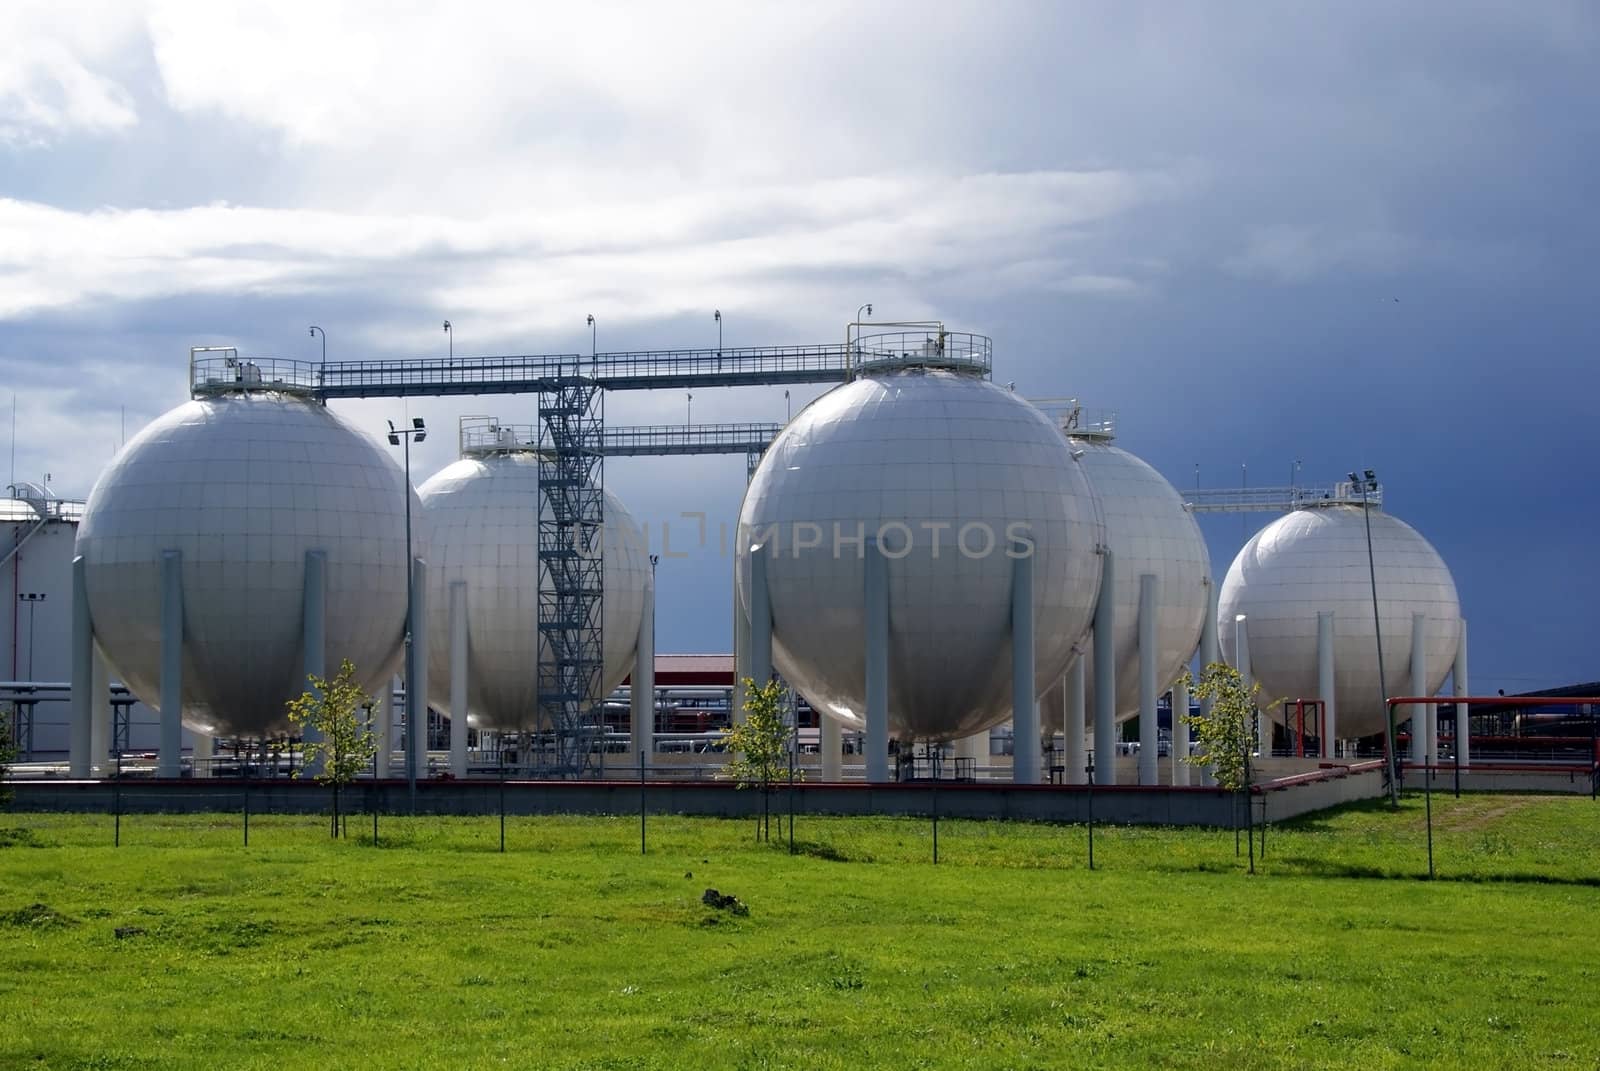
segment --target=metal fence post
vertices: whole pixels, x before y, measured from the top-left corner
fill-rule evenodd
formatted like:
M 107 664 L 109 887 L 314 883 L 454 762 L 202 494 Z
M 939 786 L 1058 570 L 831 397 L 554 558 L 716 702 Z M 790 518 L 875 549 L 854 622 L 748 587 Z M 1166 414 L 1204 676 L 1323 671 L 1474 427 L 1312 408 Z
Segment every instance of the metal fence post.
M 1427 835 L 1428 875 L 1431 881 L 1435 876 L 1433 845 L 1433 834 L 1431 818 L 1431 791 L 1432 763 L 1425 753 L 1424 758 L 1425 808 Z
M 1088 841 L 1088 867 L 1092 872 L 1095 868 L 1094 857 L 1094 794 L 1095 776 L 1094 759 L 1092 751 L 1088 757 L 1088 761 L 1085 768 L 1087 777 Z

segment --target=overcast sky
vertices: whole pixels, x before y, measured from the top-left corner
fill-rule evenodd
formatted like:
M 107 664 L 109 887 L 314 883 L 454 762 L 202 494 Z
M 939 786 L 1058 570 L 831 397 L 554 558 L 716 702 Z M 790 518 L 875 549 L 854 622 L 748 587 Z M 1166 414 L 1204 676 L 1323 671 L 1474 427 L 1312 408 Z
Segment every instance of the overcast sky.
M 1332 481 L 1354 466 L 1377 468 L 1393 512 L 1423 531 L 1453 568 L 1472 630 L 1475 691 L 1596 680 L 1594 535 L 1600 459 L 1595 187 L 1600 168 L 1600 8 L 1583 2 L 1276 5 L 998 3 L 442 4 L 0 2 L 0 367 L 18 403 L 14 475 L 82 497 L 123 436 L 184 399 L 187 347 L 227 342 L 254 356 L 316 357 L 308 323 L 327 329 L 329 358 L 443 355 L 450 318 L 457 352 L 586 352 L 593 313 L 601 350 L 714 344 L 720 307 L 728 345 L 834 341 L 862 301 L 886 319 L 935 318 L 995 337 L 995 377 L 1034 397 L 1073 395 L 1119 411 L 1123 444 L 1182 486 L 1286 483 L 1298 458 L 1304 480 Z M 689 510 L 733 522 L 745 475 L 743 457 L 610 461 L 605 482 L 653 529 Z M 661 567 L 659 646 L 668 652 L 729 649 L 729 567 L 712 550 Z M 498 398 L 334 403 L 368 430 L 407 410 L 443 430 L 463 412 L 532 421 L 532 399 Z M 692 401 L 695 420 L 782 419 L 783 389 L 704 391 Z M 611 424 L 684 419 L 686 398 L 671 392 L 609 398 Z M 1246 524 L 1230 516 L 1204 521 L 1219 577 L 1241 544 Z M 418 482 L 453 458 L 453 435 L 436 434 L 413 457 Z

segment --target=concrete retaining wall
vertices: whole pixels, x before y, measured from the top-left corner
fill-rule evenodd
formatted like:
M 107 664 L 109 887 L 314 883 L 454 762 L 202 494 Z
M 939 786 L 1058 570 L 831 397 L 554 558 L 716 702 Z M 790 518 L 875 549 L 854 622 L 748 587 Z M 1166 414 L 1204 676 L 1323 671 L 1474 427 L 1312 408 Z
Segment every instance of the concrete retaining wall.
M 1235 799 L 1213 788 L 1176 788 L 1025 786 L 1002 784 L 807 784 L 794 787 L 794 808 L 798 814 L 929 816 L 959 818 L 1086 822 L 1090 816 L 1103 823 L 1229 827 L 1234 819 Z M 45 781 L 16 783 L 15 809 L 31 811 L 148 813 L 240 812 L 248 794 L 251 813 L 324 813 L 331 804 L 331 789 L 301 781 L 132 780 L 122 782 L 120 797 L 114 781 Z M 575 814 L 634 815 L 641 806 L 641 786 L 635 781 L 600 782 L 508 782 L 504 788 L 505 812 L 515 815 Z M 650 782 L 642 788 L 643 806 L 651 813 L 745 818 L 762 811 L 762 793 L 723 782 Z M 1360 774 L 1302 784 L 1269 794 L 1268 815 L 1274 821 L 1382 792 L 1381 774 Z M 502 787 L 494 781 L 418 782 L 415 811 L 421 814 L 480 815 L 499 813 Z M 345 792 L 345 806 L 353 812 L 409 813 L 412 808 L 405 782 L 360 782 Z M 774 812 L 789 809 L 789 789 L 773 788 L 769 804 Z

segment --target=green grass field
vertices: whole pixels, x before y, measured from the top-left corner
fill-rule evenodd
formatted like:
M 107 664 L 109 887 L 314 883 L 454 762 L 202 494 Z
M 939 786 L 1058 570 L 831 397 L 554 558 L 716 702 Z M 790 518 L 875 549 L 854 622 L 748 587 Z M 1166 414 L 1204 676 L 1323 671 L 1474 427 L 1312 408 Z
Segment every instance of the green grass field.
M 1248 876 L 1229 832 L 1099 829 L 1095 873 L 1085 870 L 1083 827 L 942 822 L 938 866 L 925 820 L 801 819 L 798 854 L 754 842 L 751 822 L 653 818 L 642 858 L 636 819 L 512 819 L 503 856 L 497 819 L 384 819 L 381 848 L 357 836 L 332 844 L 318 818 L 257 818 L 246 850 L 236 816 L 124 818 L 122 847 L 113 849 L 108 816 L 0 815 L 0 1068 L 579 1068 L 1474 1067 L 1600 1067 L 1600 807 L 1585 799 L 1474 797 L 1434 800 L 1439 881 L 1427 882 L 1420 798 L 1397 814 L 1363 806 L 1272 829 L 1258 875 Z M 707 886 L 740 898 L 748 915 L 702 905 Z

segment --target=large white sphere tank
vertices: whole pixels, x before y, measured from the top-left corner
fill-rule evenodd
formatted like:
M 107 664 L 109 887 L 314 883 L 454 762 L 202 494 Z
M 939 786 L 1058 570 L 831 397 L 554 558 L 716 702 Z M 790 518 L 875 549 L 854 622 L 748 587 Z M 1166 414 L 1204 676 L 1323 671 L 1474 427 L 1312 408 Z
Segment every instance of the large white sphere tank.
M 1100 507 L 1104 542 L 1113 554 L 1112 598 L 1115 609 L 1116 715 L 1119 720 L 1135 717 L 1139 710 L 1140 653 L 1138 644 L 1141 577 L 1148 574 L 1158 578 L 1156 625 L 1156 688 L 1162 693 L 1183 671 L 1198 646 L 1207 610 L 1210 571 L 1209 550 L 1193 516 L 1174 487 L 1144 460 L 1110 443 L 1106 435 L 1083 436 L 1070 439 Z M 1085 673 L 1085 720 L 1092 725 L 1096 705 L 1092 631 L 1082 644 Z M 1061 727 L 1064 712 L 1061 689 L 1056 686 L 1047 697 L 1046 733 Z
M 325 553 L 325 667 L 330 676 L 349 658 L 363 687 L 372 690 L 395 670 L 401 656 L 406 608 L 405 480 L 400 466 L 380 445 L 313 400 L 258 391 L 189 401 L 156 419 L 130 441 L 101 476 L 90 495 L 77 534 L 76 553 L 84 557 L 88 602 L 97 641 L 116 674 L 148 705 L 160 704 L 162 553 L 170 549 L 182 553 L 184 723 L 203 732 L 258 736 L 288 729 L 284 704 L 304 691 L 304 586 L 307 551 Z
M 1090 622 L 1099 576 L 1094 507 L 1087 479 L 1051 420 L 1022 398 L 986 380 L 949 371 L 915 370 L 860 377 L 808 405 L 772 444 L 747 491 L 740 519 L 738 598 L 750 612 L 750 539 L 778 533 L 767 562 L 775 666 L 814 707 L 857 729 L 865 725 L 864 561 L 854 544 L 835 541 L 883 533 L 889 589 L 888 713 L 890 732 L 901 739 L 947 740 L 984 730 L 1011 717 L 1011 600 L 1013 563 L 1006 532 L 1013 524 L 1034 539 L 1035 696 L 1060 675 Z
M 536 650 L 541 651 L 538 628 L 538 519 L 540 502 L 537 455 L 528 450 L 488 451 L 456 461 L 423 483 L 418 490 L 431 527 L 428 605 L 430 704 L 451 716 L 449 594 L 452 582 L 465 581 L 468 646 L 468 720 L 476 727 L 510 730 L 538 728 Z M 652 579 L 645 537 L 619 499 L 605 491 L 603 528 L 602 681 L 597 701 L 609 694 L 632 670 L 638 632 Z
M 1337 733 L 1343 739 L 1382 732 L 1388 718 L 1379 697 L 1379 675 L 1365 525 L 1361 507 L 1340 505 L 1295 511 L 1254 534 L 1232 563 L 1219 595 L 1218 634 L 1225 658 L 1232 664 L 1236 654 L 1236 616 L 1244 614 L 1252 673 L 1261 685 L 1261 705 L 1319 696 L 1317 636 L 1319 611 L 1333 611 Z M 1425 613 L 1426 688 L 1430 694 L 1439 688 L 1453 666 L 1461 631 L 1460 603 L 1451 574 L 1432 544 L 1406 523 L 1375 508 L 1370 511 L 1372 546 L 1386 676 L 1385 695 L 1410 695 L 1413 613 Z

